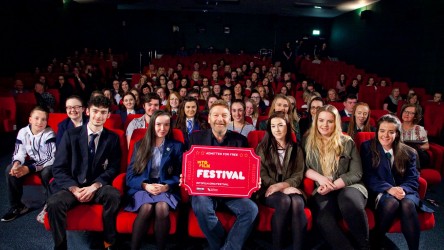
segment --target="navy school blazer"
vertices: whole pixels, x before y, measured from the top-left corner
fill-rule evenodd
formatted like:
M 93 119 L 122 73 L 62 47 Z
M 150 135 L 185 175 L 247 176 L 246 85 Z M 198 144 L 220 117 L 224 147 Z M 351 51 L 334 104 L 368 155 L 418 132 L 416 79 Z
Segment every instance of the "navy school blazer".
M 160 168 L 160 172 L 159 183 L 164 184 L 168 184 L 170 189 L 168 191 L 179 199 L 179 188 L 178 190 L 179 179 L 182 169 L 182 159 L 184 148 L 183 144 L 177 141 L 170 139 L 165 139 L 163 152 L 161 160 Z M 140 141 L 136 143 L 131 159 L 130 164 L 127 170 L 126 181 L 126 185 L 130 188 L 126 193 L 130 196 L 134 195 L 138 191 L 142 190 L 142 183 L 149 183 L 150 177 L 149 179 L 152 164 L 152 160 L 150 159 L 147 164 L 144 170 L 141 174 L 136 174 L 133 170 L 135 162 L 138 149 L 140 145 Z
M 67 190 L 72 186 L 85 187 L 99 181 L 102 185 L 110 185 L 120 171 L 121 153 L 119 139 L 118 135 L 104 128 L 100 136 L 94 159 L 91 167 L 88 166 L 88 143 L 87 126 L 82 126 L 73 129 L 67 130 L 64 134 L 56 152 L 55 161 L 53 165 L 53 172 L 54 180 L 51 184 L 51 191 L 54 193 L 61 190 Z

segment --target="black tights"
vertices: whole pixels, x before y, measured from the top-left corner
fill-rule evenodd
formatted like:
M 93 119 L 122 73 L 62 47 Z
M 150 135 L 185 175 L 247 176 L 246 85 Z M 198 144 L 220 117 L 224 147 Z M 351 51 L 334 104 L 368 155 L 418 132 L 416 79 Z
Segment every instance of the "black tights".
M 146 204 L 142 205 L 139 209 L 138 214 L 133 224 L 133 228 L 131 248 L 133 250 L 138 250 L 140 249 L 143 236 L 147 234 L 148 228 L 150 224 L 149 221 L 154 208 L 155 212 L 155 222 L 154 231 L 158 249 L 162 250 L 166 248 L 166 242 L 170 227 L 169 214 L 169 205 L 165 202 L 160 202 L 152 204 Z
M 302 249 L 305 234 L 307 227 L 307 220 L 304 211 L 304 200 L 301 195 L 294 194 L 288 195 L 281 192 L 276 192 L 265 198 L 265 205 L 274 208 L 275 210 L 271 221 L 273 245 L 275 249 L 283 249 L 284 233 L 291 219 L 293 245 L 293 249 Z
M 355 249 L 338 224 L 338 220 L 343 218 L 347 224 L 349 231 L 357 245 L 356 249 L 369 249 L 369 233 L 367 216 L 365 212 L 366 199 L 358 189 L 350 187 L 346 187 L 340 190 L 331 192 L 325 195 L 320 195 L 318 192 L 314 197 L 314 203 L 315 222 L 319 231 L 330 246 L 334 249 Z
M 399 216 L 401 223 L 401 229 L 410 250 L 414 250 L 419 248 L 420 228 L 418 216 L 417 212 L 416 207 L 412 200 L 406 198 L 399 200 L 393 197 L 389 197 L 384 199 L 384 201 L 379 203 L 376 212 L 376 230 L 377 240 L 381 242 L 385 234 L 390 228 L 394 220 Z

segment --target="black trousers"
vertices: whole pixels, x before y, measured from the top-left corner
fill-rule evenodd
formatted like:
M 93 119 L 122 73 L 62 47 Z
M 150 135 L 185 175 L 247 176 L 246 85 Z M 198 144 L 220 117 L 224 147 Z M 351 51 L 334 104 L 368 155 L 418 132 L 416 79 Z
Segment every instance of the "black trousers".
M 23 193 L 23 186 L 24 180 L 27 175 L 19 178 L 9 175 L 10 172 L 14 164 L 9 164 L 6 168 L 5 172 L 6 182 L 8 189 L 8 196 L 11 207 L 17 207 L 23 205 L 21 200 Z M 42 184 L 45 189 L 46 199 L 49 195 L 49 182 L 52 177 L 52 166 L 46 166 L 42 171 L 38 172 L 42 181 Z
M 317 227 L 323 237 L 333 249 L 369 249 L 369 232 L 367 216 L 365 212 L 366 199 L 360 191 L 352 187 L 346 187 L 337 191 L 333 191 L 325 195 L 315 194 L 313 197 L 314 202 L 313 217 Z M 347 223 L 352 238 L 351 242 L 341 229 L 338 223 L 339 219 L 344 219 Z
M 80 204 L 81 204 L 71 192 L 67 190 L 62 190 L 50 196 L 47 202 L 47 210 L 55 247 L 53 249 L 67 249 L 66 230 L 67 223 L 66 220 L 68 210 Z M 116 225 L 116 217 L 119 209 L 120 201 L 120 192 L 109 184 L 98 189 L 90 203 L 97 203 L 103 205 L 103 212 L 102 216 L 104 231 L 104 240 L 111 244 L 115 243 L 117 234 Z

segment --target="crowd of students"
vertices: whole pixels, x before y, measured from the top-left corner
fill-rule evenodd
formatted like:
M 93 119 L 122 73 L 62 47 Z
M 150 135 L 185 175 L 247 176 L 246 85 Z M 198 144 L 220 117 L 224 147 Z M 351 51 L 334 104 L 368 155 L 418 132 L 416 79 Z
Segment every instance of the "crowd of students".
M 41 221 L 47 211 L 56 249 L 66 249 L 66 211 L 78 204 L 88 202 L 103 204 L 104 247 L 116 247 L 116 215 L 120 207 L 138 214 L 133 226 L 132 249 L 139 249 L 150 219 L 154 215 L 156 239 L 159 249 L 165 249 L 169 230 L 169 211 L 175 209 L 180 199 L 179 193 L 182 153 L 192 145 L 248 147 L 246 136 L 257 129 L 265 130 L 265 136 L 256 149 L 256 153 L 261 156 L 261 178 L 260 189 L 252 198 L 265 205 L 276 209 L 272 219 L 272 233 L 273 245 L 277 250 L 285 247 L 284 233 L 290 225 L 292 235 L 292 249 L 306 248 L 307 220 L 304 214 L 304 206 L 312 209 L 317 231 L 331 248 L 352 249 L 369 249 L 371 244 L 378 245 L 396 217 L 401 217 L 403 233 L 410 249 L 418 249 L 420 233 L 417 210 L 431 211 L 419 201 L 418 188 L 419 164 L 428 165 L 421 155 L 428 145 L 426 130 L 417 124 L 422 113 L 418 104 L 407 104 L 402 110 L 402 122 L 392 114 L 384 115 L 372 127 L 369 105 L 358 101 L 356 94 L 348 92 L 338 80 L 338 94 L 329 91 L 327 100 L 321 97 L 314 84 L 304 80 L 297 86 L 291 73 L 279 73 L 279 64 L 263 68 L 250 63 L 231 71 L 230 65 L 222 63 L 213 65 L 212 78 L 201 77 L 196 63 L 191 79 L 180 75 L 182 65 L 171 71 L 150 66 L 137 83 L 114 80 L 111 90 L 93 91 L 85 107 L 84 97 L 74 96 L 66 97 L 64 107 L 69 117 L 60 123 L 57 135 L 47 125 L 48 111 L 37 106 L 30 114 L 29 125 L 19 131 L 12 163 L 7 167 L 6 174 L 11 210 L 2 217 L 2 221 L 10 221 L 27 212 L 27 208 L 20 201 L 23 190 L 23 177 L 38 171 L 47 190 L 47 204 L 37 219 Z M 249 199 L 218 198 L 206 196 L 193 196 L 190 202 L 211 249 L 241 249 L 252 230 L 258 211 L 256 203 Z M 119 173 L 120 153 L 118 137 L 102 126 L 113 111 L 120 115 L 124 123 L 129 114 L 142 114 L 140 118 L 131 119 L 125 131 L 128 147 L 135 128 L 147 128 L 146 134 L 136 145 L 127 172 L 128 202 L 121 204 L 119 192 L 111 186 L 112 179 Z M 223 203 L 238 217 L 232 229 L 226 234 L 214 213 L 218 203 Z M 363 145 L 359 155 L 353 139 L 357 132 L 376 131 L 376 137 Z M 376 210 L 376 236 L 370 243 L 366 206 Z M 309 200 L 302 189 L 302 178 L 309 178 L 315 182 L 314 192 Z M 295 95 L 297 90 L 304 91 L 306 109 L 298 110 Z M 181 129 L 185 139 L 185 146 L 171 138 L 173 128 Z M 350 236 L 344 233 L 337 222 L 342 217 L 350 228 Z M 340 110 L 327 103 L 340 100 L 342 94 L 344 109 Z M 406 145 L 402 140 L 414 142 L 415 148 Z M 216 77 L 223 70 L 224 79 Z M 268 116 L 266 120 L 257 120 L 261 116 Z

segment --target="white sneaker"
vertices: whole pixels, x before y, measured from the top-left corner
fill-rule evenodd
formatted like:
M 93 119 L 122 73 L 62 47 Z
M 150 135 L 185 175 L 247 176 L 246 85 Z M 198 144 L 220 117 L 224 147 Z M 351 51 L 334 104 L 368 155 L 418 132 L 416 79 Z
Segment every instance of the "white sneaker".
M 47 205 L 45 204 L 41 212 L 37 215 L 36 219 L 39 223 L 44 224 L 45 214 L 46 216 L 47 210 L 46 212 Z

